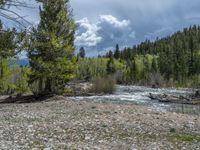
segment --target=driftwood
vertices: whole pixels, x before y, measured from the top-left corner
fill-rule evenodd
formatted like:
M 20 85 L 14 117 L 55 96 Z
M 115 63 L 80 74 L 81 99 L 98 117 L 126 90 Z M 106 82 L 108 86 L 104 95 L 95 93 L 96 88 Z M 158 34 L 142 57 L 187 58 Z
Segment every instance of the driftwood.
M 4 98 L 0 98 L 0 104 L 9 103 L 31 103 L 38 102 L 47 101 L 56 100 L 63 99 L 58 96 L 52 94 L 48 94 L 46 95 L 37 95 L 39 96 L 30 95 L 14 96 L 7 96 Z
M 74 82 L 69 82 L 65 87 L 65 88 L 70 90 L 70 92 L 71 90 L 73 94 L 71 95 L 71 92 L 70 95 L 66 95 L 68 96 L 91 96 L 95 95 L 94 93 L 90 93 L 90 90 L 93 84 L 89 82 L 81 81 L 72 81 Z
M 188 104 L 200 104 L 200 97 L 198 96 L 193 95 L 185 96 L 176 96 L 172 95 L 160 94 L 155 94 L 149 93 L 148 97 L 153 100 L 158 100 L 160 102 L 169 103 L 173 103 Z

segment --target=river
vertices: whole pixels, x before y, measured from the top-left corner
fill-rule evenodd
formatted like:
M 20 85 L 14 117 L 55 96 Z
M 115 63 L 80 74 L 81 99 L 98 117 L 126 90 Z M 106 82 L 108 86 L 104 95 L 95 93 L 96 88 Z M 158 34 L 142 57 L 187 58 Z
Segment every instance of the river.
M 79 100 L 77 101 L 83 100 L 99 102 L 104 103 L 110 102 L 115 103 L 132 103 L 134 104 L 146 106 L 161 111 L 167 111 L 179 113 L 196 115 L 200 115 L 200 105 L 189 105 L 181 104 L 165 103 L 161 103 L 156 100 L 151 100 L 148 96 L 149 93 L 158 94 L 172 94 L 177 96 L 191 94 L 193 91 L 190 89 L 180 89 L 170 88 L 154 89 L 146 87 L 138 86 L 122 86 L 118 85 L 116 88 L 116 92 L 114 94 L 110 95 L 99 96 L 81 97 L 73 97 L 74 100 Z

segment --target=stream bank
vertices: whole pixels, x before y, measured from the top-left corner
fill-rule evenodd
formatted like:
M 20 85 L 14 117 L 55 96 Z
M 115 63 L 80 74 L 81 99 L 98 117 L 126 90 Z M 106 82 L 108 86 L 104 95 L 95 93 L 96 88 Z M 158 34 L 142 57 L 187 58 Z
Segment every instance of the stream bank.
M 165 94 L 170 95 L 181 96 L 185 96 L 190 95 L 194 93 L 194 89 L 186 89 L 166 88 L 160 88 L 156 89 L 147 87 L 139 86 L 125 86 L 117 85 L 115 93 L 111 95 L 91 96 L 81 96 L 71 97 L 73 100 L 78 101 L 82 101 L 82 100 L 86 101 L 91 102 L 91 101 L 101 103 L 110 103 L 110 102 L 119 104 L 123 104 L 127 103 L 140 105 L 144 106 L 165 112 L 167 111 L 172 112 L 187 114 L 198 115 L 200 115 L 200 105 L 177 104 L 175 103 L 161 103 L 157 100 L 151 100 L 149 97 L 149 93 L 151 93 L 157 95 L 161 94 L 161 95 Z

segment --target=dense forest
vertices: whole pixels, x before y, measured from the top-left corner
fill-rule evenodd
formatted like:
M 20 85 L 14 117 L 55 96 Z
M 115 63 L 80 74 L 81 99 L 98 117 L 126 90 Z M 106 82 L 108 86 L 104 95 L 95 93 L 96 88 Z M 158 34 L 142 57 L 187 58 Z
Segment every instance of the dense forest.
M 115 76 L 118 83 L 125 84 L 138 84 L 143 85 L 166 86 L 181 86 L 185 87 L 194 86 L 200 86 L 200 75 L 199 77 L 200 69 L 200 27 L 195 25 L 193 27 L 185 28 L 183 31 L 179 31 L 172 35 L 165 38 L 155 40 L 155 41 L 146 40 L 146 41 L 131 48 L 126 48 L 121 51 L 117 44 L 115 50 L 109 51 L 105 56 L 101 56 L 97 59 L 90 59 L 80 60 L 82 61 L 79 66 L 80 67 L 78 75 L 79 78 L 83 78 L 83 75 L 86 79 L 90 78 L 90 79 L 107 74 L 111 74 Z
M 130 48 L 126 49 L 120 53 L 120 57 L 122 60 L 126 60 L 130 58 L 134 62 L 137 55 L 143 56 L 148 55 L 150 55 L 157 59 L 152 61 L 152 63 L 153 71 L 158 72 L 166 79 L 168 80 L 172 79 L 179 82 L 183 83 L 186 79 L 199 75 L 200 71 L 200 27 L 195 25 L 194 26 L 189 28 L 185 28 L 182 32 L 180 31 L 171 36 L 151 42 L 147 40 L 139 45 L 134 47 L 130 49 Z M 155 68 L 155 63 L 157 63 L 159 68 Z M 148 66 L 146 65 L 147 72 L 149 72 Z M 117 51 L 114 53 L 118 53 Z M 144 59 L 144 63 L 145 65 L 145 61 Z M 133 62 L 132 65 L 134 64 Z

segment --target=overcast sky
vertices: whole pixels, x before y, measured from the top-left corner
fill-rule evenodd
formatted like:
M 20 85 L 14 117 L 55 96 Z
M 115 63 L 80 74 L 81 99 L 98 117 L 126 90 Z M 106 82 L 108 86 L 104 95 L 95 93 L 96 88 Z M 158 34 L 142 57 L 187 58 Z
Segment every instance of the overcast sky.
M 88 55 L 92 56 L 103 53 L 107 51 L 113 47 L 118 43 L 122 47 L 128 46 L 132 46 L 146 39 L 154 39 L 157 37 L 161 37 L 172 34 L 174 32 L 194 24 L 200 24 L 200 0 L 71 0 L 70 4 L 73 9 L 74 18 L 79 25 L 76 35 L 75 43 L 77 47 L 84 46 L 87 50 Z M 27 18 L 31 22 L 35 24 L 39 23 L 38 9 L 23 9 L 21 10 L 17 10 Z M 35 2 L 31 1 L 32 5 L 34 6 Z

